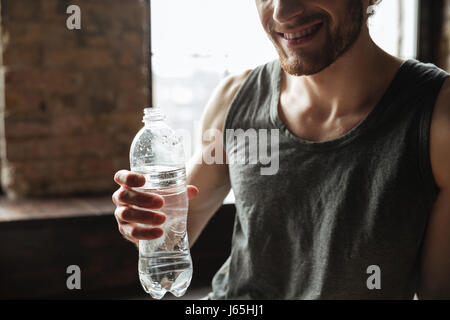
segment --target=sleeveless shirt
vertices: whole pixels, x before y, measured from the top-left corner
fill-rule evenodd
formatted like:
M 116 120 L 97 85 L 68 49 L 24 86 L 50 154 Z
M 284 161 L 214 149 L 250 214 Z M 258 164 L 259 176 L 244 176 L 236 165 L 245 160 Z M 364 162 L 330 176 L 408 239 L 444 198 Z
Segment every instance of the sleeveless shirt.
M 291 133 L 280 118 L 278 111 L 283 70 L 278 59 L 261 66 L 251 72 L 233 99 L 225 120 L 224 146 L 230 161 L 228 165 L 231 184 L 235 197 L 236 211 L 230 256 L 213 278 L 212 290 L 207 299 L 412 299 L 417 289 L 419 272 L 420 254 L 430 213 L 439 191 L 432 174 L 429 147 L 431 116 L 442 84 L 449 74 L 433 65 L 410 59 L 403 62 L 385 93 L 368 115 L 356 126 L 338 138 L 321 142 L 304 140 Z M 251 132 L 271 156 L 278 165 L 269 170 L 267 161 L 231 161 L 233 155 L 249 148 L 251 134 L 240 140 L 227 132 L 238 131 Z M 259 132 L 267 132 L 267 137 L 262 136 Z

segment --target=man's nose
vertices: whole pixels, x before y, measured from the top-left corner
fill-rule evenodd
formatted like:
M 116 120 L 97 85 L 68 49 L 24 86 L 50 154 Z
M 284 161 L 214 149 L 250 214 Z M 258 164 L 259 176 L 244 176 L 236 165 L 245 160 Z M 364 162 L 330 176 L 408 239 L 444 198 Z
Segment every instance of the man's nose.
M 299 0 L 275 0 L 274 2 L 273 19 L 278 22 L 281 23 L 289 22 L 292 18 L 298 16 L 304 12 L 304 8 L 303 1 Z

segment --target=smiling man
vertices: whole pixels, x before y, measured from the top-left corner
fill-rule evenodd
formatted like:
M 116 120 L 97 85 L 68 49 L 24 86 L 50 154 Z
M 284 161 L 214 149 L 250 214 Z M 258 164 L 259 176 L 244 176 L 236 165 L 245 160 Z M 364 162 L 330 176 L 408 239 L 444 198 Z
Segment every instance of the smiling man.
M 237 208 L 230 256 L 214 277 L 210 299 L 410 299 L 417 293 L 420 298 L 450 298 L 450 81 L 446 72 L 432 65 L 412 60 L 404 61 L 385 52 L 372 41 L 367 25 L 368 8 L 375 3 L 369 0 L 255 0 L 263 28 L 279 53 L 279 59 L 225 80 L 214 93 L 202 118 L 202 130 L 253 129 L 279 129 L 279 169 L 275 175 L 259 175 L 259 165 L 230 164 L 207 164 L 198 160 L 211 149 L 211 141 L 201 140 L 201 150 L 191 159 L 188 170 L 190 204 L 188 216 L 188 235 L 192 245 L 232 187 L 235 194 Z M 152 201 L 157 195 L 135 193 L 130 187 L 142 185 L 142 177 L 127 171 L 121 171 L 114 177 L 121 187 L 113 196 L 120 231 L 128 240 L 153 239 L 162 235 L 156 222 L 162 202 Z M 224 153 L 229 156 L 237 147 L 224 138 Z M 130 208 L 132 204 L 156 210 L 152 213 Z M 148 227 L 137 225 L 144 222 Z

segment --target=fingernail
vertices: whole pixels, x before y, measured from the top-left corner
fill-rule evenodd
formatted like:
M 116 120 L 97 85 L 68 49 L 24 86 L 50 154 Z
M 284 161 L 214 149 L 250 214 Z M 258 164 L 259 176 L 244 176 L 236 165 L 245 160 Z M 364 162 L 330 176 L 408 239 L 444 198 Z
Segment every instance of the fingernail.
M 137 186 L 137 185 L 141 184 L 142 180 L 142 177 L 137 175 L 133 175 L 129 177 L 129 183 L 133 185 L 133 186 Z M 144 182 L 145 184 L 145 179 Z
M 156 215 L 155 216 L 155 223 L 157 224 L 161 224 L 165 222 L 166 218 L 166 216 L 162 214 L 158 214 Z
M 151 229 L 152 236 L 156 237 L 160 237 L 163 233 L 163 230 L 159 228 L 155 228 Z
M 141 184 L 142 185 L 146 183 L 146 180 L 144 176 L 139 175 L 137 176 L 136 177 L 136 181 L 134 181 L 138 184 Z
M 114 176 L 115 180 L 120 181 L 121 175 L 121 173 L 120 172 L 116 172 L 115 174 L 115 178 Z
M 158 206 L 162 206 L 164 202 L 164 199 L 162 197 L 158 196 L 157 197 L 153 197 L 152 200 L 152 205 Z

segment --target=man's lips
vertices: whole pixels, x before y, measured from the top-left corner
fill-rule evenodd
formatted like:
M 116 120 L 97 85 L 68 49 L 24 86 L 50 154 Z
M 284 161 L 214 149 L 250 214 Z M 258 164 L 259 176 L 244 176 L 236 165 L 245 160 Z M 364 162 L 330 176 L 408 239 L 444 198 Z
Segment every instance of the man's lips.
M 319 24 L 324 23 L 321 21 L 317 21 L 310 23 L 296 28 L 283 30 L 276 30 L 274 31 L 282 36 L 285 34 L 293 34 L 301 32 Z

